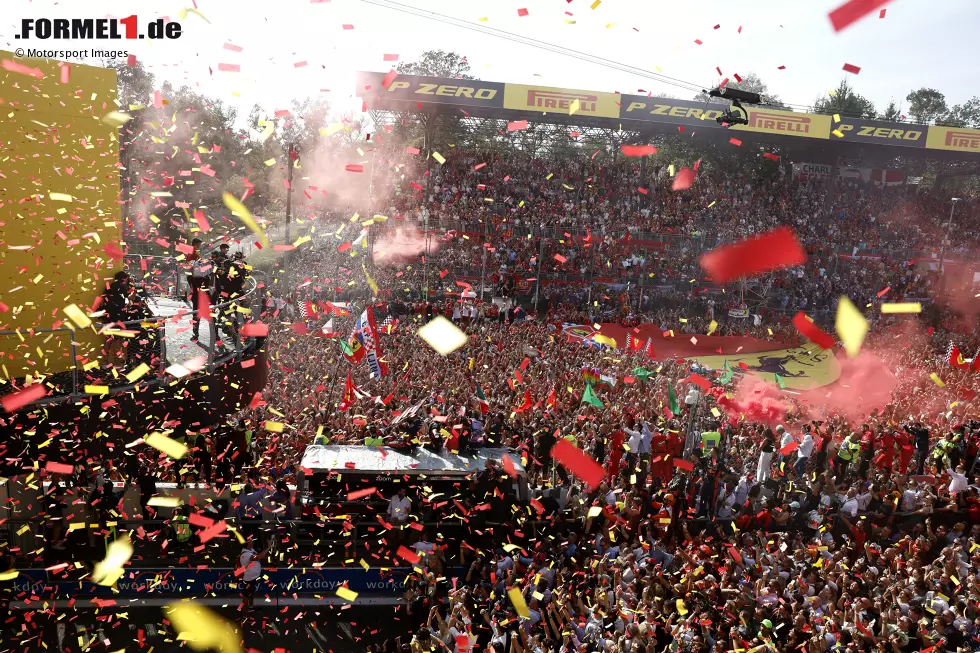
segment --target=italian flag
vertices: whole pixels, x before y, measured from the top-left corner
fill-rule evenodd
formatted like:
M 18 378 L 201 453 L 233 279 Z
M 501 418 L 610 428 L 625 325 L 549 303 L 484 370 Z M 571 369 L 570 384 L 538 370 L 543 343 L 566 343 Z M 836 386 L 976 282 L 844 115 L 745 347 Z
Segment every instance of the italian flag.
M 476 386 L 476 398 L 480 406 L 481 414 L 486 415 L 489 411 L 489 404 L 481 387 L 478 383 Z

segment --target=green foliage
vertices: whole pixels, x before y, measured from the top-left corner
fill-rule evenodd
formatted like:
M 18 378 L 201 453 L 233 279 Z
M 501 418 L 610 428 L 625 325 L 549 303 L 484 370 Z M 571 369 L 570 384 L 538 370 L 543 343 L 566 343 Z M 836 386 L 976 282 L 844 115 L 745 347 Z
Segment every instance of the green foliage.
M 930 123 L 947 113 L 947 107 L 944 95 L 935 89 L 925 88 L 921 88 L 917 90 L 909 93 L 906 99 L 909 103 L 908 113 L 916 122 L 925 123 Z
M 872 102 L 856 92 L 846 79 L 842 79 L 838 86 L 833 93 L 829 93 L 817 99 L 812 107 L 816 113 L 833 114 L 857 118 L 875 119 L 878 115 Z
M 441 50 L 430 50 L 422 53 L 418 61 L 401 63 L 395 69 L 399 74 L 468 79 L 476 79 L 469 74 L 471 67 L 466 58 L 454 52 L 448 52 Z

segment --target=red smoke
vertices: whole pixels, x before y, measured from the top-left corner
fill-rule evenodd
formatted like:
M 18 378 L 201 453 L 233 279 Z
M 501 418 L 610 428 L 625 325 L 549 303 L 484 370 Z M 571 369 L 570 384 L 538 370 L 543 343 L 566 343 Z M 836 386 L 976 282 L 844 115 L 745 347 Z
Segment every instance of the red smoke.
M 873 410 L 884 406 L 891 401 L 892 394 L 898 384 L 898 379 L 891 371 L 888 366 L 876 352 L 864 350 L 855 358 L 840 358 L 841 376 L 835 384 L 806 391 L 800 395 L 800 401 L 804 403 L 806 412 L 813 417 L 823 418 L 831 414 L 843 415 L 852 425 L 866 420 Z
M 424 233 L 416 228 L 404 229 L 398 228 L 392 233 L 388 232 L 380 239 L 374 243 L 373 252 L 373 259 L 375 263 L 380 265 L 400 263 L 407 259 L 413 258 L 424 252 L 426 248 L 425 237 Z M 439 248 L 439 241 L 433 237 L 429 242 L 428 251 L 431 255 Z
M 717 403 L 733 420 L 738 421 L 744 416 L 745 420 L 765 423 L 771 427 L 784 422 L 787 414 L 794 406 L 784 397 L 778 387 L 767 382 L 756 376 L 747 375 L 738 383 L 734 398 L 730 399 L 721 394 L 717 399 Z

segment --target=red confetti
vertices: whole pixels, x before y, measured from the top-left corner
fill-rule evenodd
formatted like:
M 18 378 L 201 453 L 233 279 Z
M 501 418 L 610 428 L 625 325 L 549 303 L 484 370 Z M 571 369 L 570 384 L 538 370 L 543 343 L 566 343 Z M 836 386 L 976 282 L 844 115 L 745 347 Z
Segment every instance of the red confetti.
M 741 140 L 734 138 L 730 138 L 730 143 L 736 146 L 741 146 L 742 142 Z
M 421 558 L 417 554 L 403 545 L 397 550 L 397 555 L 411 564 L 417 564 Z
M 517 477 L 518 475 L 516 467 L 513 461 L 508 455 L 504 454 L 502 461 L 502 466 L 505 472 L 509 475 L 513 477 Z
M 806 261 L 805 252 L 791 229 L 787 227 L 781 227 L 765 234 L 748 239 L 735 244 L 720 247 L 702 256 L 700 264 L 718 283 L 726 283 L 733 280 L 781 268 L 798 266 Z
M 0 404 L 6 412 L 13 412 L 40 399 L 46 395 L 45 387 L 41 384 L 35 384 L 23 390 L 5 395 L 0 400 Z
M 136 66 L 137 60 L 135 55 L 133 54 L 129 54 L 127 60 L 127 66 L 132 67 Z
M 240 72 L 240 64 L 236 64 L 218 63 L 218 71 L 231 72 Z
M 692 373 L 688 380 L 701 388 L 706 391 L 711 388 L 711 384 L 708 380 L 696 373 Z
M 742 79 L 737 73 L 733 75 L 737 83 L 742 81 Z
M 43 72 L 38 68 L 32 68 L 8 59 L 4 59 L 2 62 L 2 66 L 5 70 L 31 76 L 40 79 L 44 77 Z
M 202 290 L 198 290 L 198 320 L 209 321 L 211 308 L 210 299 L 207 293 Z
M 716 67 L 717 74 L 720 76 L 722 75 L 722 73 L 720 69 L 720 67 Z
M 45 466 L 45 471 L 52 473 L 63 474 L 69 475 L 74 473 L 74 467 L 71 465 L 48 461 Z
M 784 65 L 778 67 L 778 70 L 785 70 L 786 68 L 786 66 Z
M 519 17 L 523 17 L 529 15 L 529 11 L 525 8 L 521 8 L 519 9 L 518 10 L 518 15 Z
M 648 194 L 648 190 L 642 187 L 638 187 L 637 190 L 640 193 L 645 195 Z
M 229 50 L 235 52 L 239 52 L 244 51 L 242 47 L 228 43 L 223 43 L 223 49 Z
M 559 262 L 559 263 L 564 264 L 567 260 L 565 257 L 559 254 L 555 254 L 553 258 Z
M 382 87 L 387 89 L 398 75 L 398 73 L 392 68 L 386 75 L 382 81 Z
M 715 30 L 720 29 L 720 24 L 716 24 L 714 27 Z
M 884 19 L 886 15 L 886 9 L 881 9 L 879 15 L 879 19 Z
M 786 456 L 794 451 L 799 448 L 799 443 L 795 441 L 792 441 L 778 451 L 781 455 Z
M 352 501 L 366 497 L 375 494 L 377 491 L 376 487 L 364 488 L 366 489 L 356 490 L 348 493 L 347 498 L 348 501 Z
M 768 159 L 770 160 L 777 161 L 779 160 L 779 156 L 775 154 L 767 152 L 763 153 L 763 157 Z
M 804 312 L 800 311 L 793 318 L 792 323 L 799 333 L 822 348 L 825 349 L 832 349 L 834 345 L 834 338 L 821 329 L 813 323 L 806 317 Z
M 891 0 L 850 0 L 829 13 L 828 16 L 835 31 L 839 32 L 868 14 L 888 3 Z
M 689 471 L 693 471 L 695 465 L 691 462 L 680 458 L 673 458 L 673 466 L 678 469 Z
M 400 55 L 396 54 L 384 54 L 383 56 L 383 60 L 387 62 L 390 61 L 398 61 Z
M 243 325 L 241 329 L 241 334 L 247 337 L 268 337 L 268 326 L 261 322 L 250 322 Z
M 649 145 L 621 145 L 620 148 L 624 155 L 628 157 L 648 156 L 657 153 L 656 147 Z
M 696 39 L 695 42 L 697 45 L 701 45 L 702 43 L 702 41 L 698 39 Z
M 347 251 L 351 249 L 352 245 L 351 242 L 345 242 L 340 245 L 337 248 L 338 253 L 342 253 Z
M 305 67 L 308 65 L 306 60 L 298 62 L 297 62 L 293 64 L 295 69 L 296 68 Z
M 351 172 L 355 172 L 359 173 L 363 172 L 363 165 L 357 164 L 349 164 L 345 166 L 345 170 Z
M 692 186 L 695 179 L 695 172 L 690 168 L 682 167 L 677 173 L 673 181 L 672 188 L 673 191 L 685 190 L 688 189 Z
M 843 71 L 855 74 L 859 74 L 861 68 L 848 63 L 845 63 L 843 67 Z
M 507 132 L 524 130 L 528 128 L 528 120 L 522 120 L 520 121 L 513 121 L 508 123 Z
M 605 475 L 604 468 L 598 463 L 580 450 L 568 440 L 561 438 L 554 446 L 551 451 L 552 457 L 569 471 L 580 479 L 592 490 L 598 487 Z
M 354 28 L 355 27 L 351 24 L 343 24 L 342 26 L 343 30 L 353 30 Z

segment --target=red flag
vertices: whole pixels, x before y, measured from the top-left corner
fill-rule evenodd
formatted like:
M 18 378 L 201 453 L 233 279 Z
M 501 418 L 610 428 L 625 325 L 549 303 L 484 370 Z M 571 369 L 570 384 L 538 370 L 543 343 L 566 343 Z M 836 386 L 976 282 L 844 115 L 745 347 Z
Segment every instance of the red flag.
M 346 380 L 345 386 L 339 408 L 342 411 L 346 411 L 352 406 L 355 401 L 357 396 L 356 391 L 357 389 L 352 380 L 350 372 L 349 371 Z
M 546 403 L 546 408 L 550 409 L 556 405 L 556 389 L 557 388 L 553 387 L 550 392 L 547 398 Z
M 552 449 L 552 457 L 570 472 L 582 480 L 591 490 L 597 488 L 605 476 L 605 469 L 594 460 L 580 450 L 567 439 L 561 437 Z
M 531 408 L 533 404 L 533 402 L 530 391 L 529 389 L 525 391 L 523 402 L 521 406 L 516 409 L 516 412 L 522 412 Z
M 948 364 L 962 370 L 967 370 L 971 369 L 971 365 L 967 363 L 957 346 L 951 344 L 949 349 L 948 358 Z
M 655 360 L 657 359 L 655 350 L 654 349 L 652 341 L 652 338 L 648 338 L 646 345 L 646 354 L 650 360 Z
M 802 310 L 793 317 L 792 323 L 799 333 L 816 344 L 824 349 L 832 349 L 834 345 L 834 338 L 825 332 L 809 320 Z

